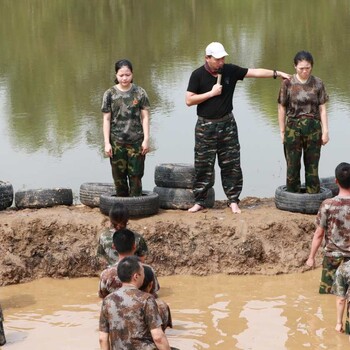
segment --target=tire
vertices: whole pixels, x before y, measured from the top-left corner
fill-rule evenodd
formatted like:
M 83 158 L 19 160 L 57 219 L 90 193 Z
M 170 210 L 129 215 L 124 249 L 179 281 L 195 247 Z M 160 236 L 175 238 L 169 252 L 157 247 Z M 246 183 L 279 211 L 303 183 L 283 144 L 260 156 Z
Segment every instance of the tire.
M 136 217 L 149 216 L 158 213 L 159 209 L 159 197 L 156 193 L 149 191 L 143 191 L 142 196 L 136 197 L 117 197 L 116 195 L 106 194 L 102 194 L 100 197 L 100 210 L 103 214 L 108 215 L 111 208 L 113 204 L 118 203 L 125 205 L 128 209 L 130 217 Z
M 111 194 L 115 193 L 115 185 L 112 183 L 83 183 L 80 187 L 80 191 L 79 196 L 80 202 L 85 205 L 91 207 L 99 207 L 100 203 L 100 196 L 103 194 Z
M 315 194 L 301 193 L 292 193 L 286 191 L 286 186 L 279 186 L 275 192 L 275 204 L 278 209 L 293 212 L 297 212 L 307 214 L 316 214 L 323 200 L 327 199 L 332 197 L 332 192 L 330 189 L 323 187 L 320 188 L 320 193 Z
M 193 192 L 191 189 L 177 188 L 155 187 L 154 190 L 159 196 L 159 204 L 160 208 L 167 209 L 181 209 L 186 210 L 190 208 L 195 204 L 195 200 Z M 208 189 L 208 196 L 205 202 L 205 207 L 211 208 L 214 206 L 215 198 L 215 192 L 213 188 Z
M 320 182 L 321 186 L 329 189 L 332 191 L 332 195 L 335 196 L 337 196 L 339 192 L 339 188 L 335 181 L 335 176 L 331 177 L 323 178 L 320 178 Z
M 17 191 L 15 194 L 15 204 L 18 209 L 31 208 L 36 208 L 34 209 L 42 208 L 51 207 L 59 205 L 66 205 L 68 206 L 73 204 L 73 194 L 71 189 L 65 188 L 57 188 L 55 189 L 41 189 L 31 190 Z
M 160 164 L 156 166 L 155 171 L 155 182 L 156 186 L 162 187 L 173 188 L 179 188 L 192 189 L 195 173 L 194 166 L 190 164 L 180 164 L 182 163 L 176 164 L 171 163 L 167 164 Z
M 3 210 L 11 206 L 13 202 L 13 186 L 8 182 L 6 182 L 0 181 L 0 210 Z

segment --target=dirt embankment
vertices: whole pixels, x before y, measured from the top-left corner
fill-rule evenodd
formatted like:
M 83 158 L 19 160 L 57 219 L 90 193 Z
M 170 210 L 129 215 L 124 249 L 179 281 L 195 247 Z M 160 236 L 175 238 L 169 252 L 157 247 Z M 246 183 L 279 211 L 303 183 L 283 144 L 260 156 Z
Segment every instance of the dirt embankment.
M 304 270 L 315 226 L 315 216 L 281 211 L 275 208 L 273 199 L 246 198 L 241 201 L 242 215 L 233 215 L 223 202 L 216 202 L 214 208 L 193 214 L 178 210 L 162 210 L 155 216 L 131 220 L 128 227 L 144 235 L 151 251 L 147 260 L 155 269 L 159 276 L 178 274 L 188 274 L 205 275 L 218 273 L 237 274 L 274 274 L 300 272 Z M 101 214 L 98 208 L 92 209 L 84 206 L 58 207 L 34 210 L 30 209 L 20 210 L 9 209 L 0 212 L 0 284 L 4 285 L 28 281 L 42 277 L 70 277 L 97 276 L 105 266 L 95 256 L 98 235 L 108 224 L 108 217 Z

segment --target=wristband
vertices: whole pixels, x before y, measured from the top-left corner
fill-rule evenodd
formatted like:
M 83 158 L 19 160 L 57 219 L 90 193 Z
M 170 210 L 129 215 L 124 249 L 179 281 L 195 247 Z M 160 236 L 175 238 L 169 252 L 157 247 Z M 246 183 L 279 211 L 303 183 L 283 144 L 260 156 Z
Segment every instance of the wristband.
M 276 79 L 278 75 L 276 70 L 273 70 L 273 78 Z

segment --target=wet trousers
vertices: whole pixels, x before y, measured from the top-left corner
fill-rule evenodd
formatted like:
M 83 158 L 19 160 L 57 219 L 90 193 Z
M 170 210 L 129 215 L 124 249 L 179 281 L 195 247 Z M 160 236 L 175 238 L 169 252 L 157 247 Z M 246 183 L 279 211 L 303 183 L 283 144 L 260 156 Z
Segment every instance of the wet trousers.
M 318 174 L 318 170 L 321 148 L 322 129 L 320 120 L 310 118 L 302 117 L 300 118 L 288 118 L 286 125 L 284 143 L 284 151 L 287 164 L 287 179 L 286 183 L 288 192 L 300 192 L 301 181 L 300 180 L 301 158 L 303 154 L 305 173 L 306 193 L 318 193 L 320 190 L 320 182 Z
M 144 172 L 144 165 L 145 157 L 141 153 L 141 143 L 135 144 L 125 144 L 113 143 L 112 147 L 113 149 L 113 155 L 110 160 L 114 182 L 116 190 L 116 195 L 122 197 L 133 197 L 142 195 L 142 179 Z
M 237 126 L 232 113 L 229 117 L 221 121 L 209 121 L 199 117 L 195 129 L 195 178 L 193 188 L 196 203 L 203 206 L 206 198 L 208 189 L 214 185 L 214 181 L 215 175 L 214 171 L 216 156 L 218 156 L 218 163 L 221 170 L 221 175 L 222 185 L 229 202 L 239 202 L 239 196 L 242 190 L 243 182 L 242 172 L 240 162 L 240 147 Z

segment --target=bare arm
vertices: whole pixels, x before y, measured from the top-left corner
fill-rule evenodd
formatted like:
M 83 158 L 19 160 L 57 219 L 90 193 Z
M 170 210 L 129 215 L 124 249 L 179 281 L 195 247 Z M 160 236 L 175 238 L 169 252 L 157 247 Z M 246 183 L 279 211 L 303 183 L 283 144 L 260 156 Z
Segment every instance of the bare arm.
M 329 140 L 328 127 L 328 119 L 327 115 L 326 106 L 327 105 L 323 104 L 319 106 L 321 122 L 322 130 L 322 144 L 325 145 L 327 144 Z
M 278 104 L 278 120 L 280 131 L 280 135 L 282 140 L 282 144 L 284 142 L 285 128 L 285 124 L 286 108 L 280 104 Z
M 188 106 L 197 105 L 215 96 L 217 96 L 221 94 L 222 90 L 222 85 L 218 84 L 214 84 L 211 90 L 205 93 L 201 94 L 196 94 L 192 92 L 187 91 L 185 101 L 186 99 L 186 105 Z
M 99 333 L 99 337 L 100 349 L 103 350 L 110 350 L 109 335 L 109 333 L 107 333 L 100 331 Z
M 157 327 L 159 328 L 152 329 L 151 332 L 152 337 L 157 349 L 162 350 L 170 350 L 170 346 L 166 337 L 161 327 Z
M 270 78 L 274 77 L 274 70 L 259 68 L 249 68 L 247 73 L 245 77 L 248 78 Z M 291 76 L 288 74 L 280 71 L 276 71 L 277 75 L 277 77 L 280 77 L 284 79 L 290 79 Z
M 142 109 L 141 112 L 141 122 L 143 130 L 144 136 L 144 138 L 142 144 L 142 155 L 145 155 L 149 150 L 149 134 L 150 136 L 149 128 L 150 130 L 149 125 L 150 113 L 148 109 Z
M 108 157 L 112 157 L 112 147 L 110 141 L 110 128 L 111 118 L 111 114 L 110 112 L 108 113 L 103 113 L 103 127 L 104 143 L 104 147 L 105 153 Z
M 311 247 L 310 254 L 308 259 L 306 263 L 309 267 L 313 267 L 315 264 L 315 256 L 321 244 L 324 237 L 325 231 L 322 227 L 318 226 L 314 234 Z

